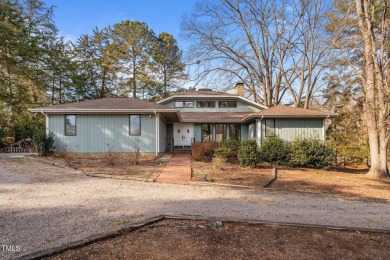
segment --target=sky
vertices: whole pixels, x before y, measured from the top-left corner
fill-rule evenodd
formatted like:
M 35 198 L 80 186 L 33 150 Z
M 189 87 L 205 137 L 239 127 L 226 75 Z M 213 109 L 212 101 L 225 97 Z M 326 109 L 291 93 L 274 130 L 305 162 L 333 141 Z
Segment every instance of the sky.
M 157 35 L 162 32 L 166 32 L 171 34 L 177 39 L 180 49 L 184 47 L 185 43 L 179 39 L 180 30 L 180 26 L 183 15 L 191 13 L 194 9 L 197 0 L 102 0 L 44 0 L 48 6 L 55 6 L 54 12 L 55 16 L 54 20 L 59 30 L 59 34 L 69 40 L 75 40 L 82 34 L 90 34 L 95 27 L 101 29 L 106 26 L 111 25 L 126 20 L 145 22 Z

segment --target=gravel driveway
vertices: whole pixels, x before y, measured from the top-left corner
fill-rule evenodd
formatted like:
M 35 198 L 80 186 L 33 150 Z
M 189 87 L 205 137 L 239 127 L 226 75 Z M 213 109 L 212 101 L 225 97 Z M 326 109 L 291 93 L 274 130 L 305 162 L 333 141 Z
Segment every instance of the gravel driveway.
M 24 158 L 1 158 L 0 166 L 0 245 L 19 245 L 21 250 L 17 252 L 8 252 L 0 251 L 0 259 L 7 259 L 77 240 L 87 236 L 116 228 L 122 225 L 164 213 L 204 215 L 232 218 L 236 217 L 269 221 L 293 222 L 342 226 L 390 229 L 390 205 L 386 203 L 379 203 L 338 199 L 308 194 L 294 194 L 249 190 L 237 190 L 220 187 L 208 187 L 177 185 L 88 177 L 81 174 Z

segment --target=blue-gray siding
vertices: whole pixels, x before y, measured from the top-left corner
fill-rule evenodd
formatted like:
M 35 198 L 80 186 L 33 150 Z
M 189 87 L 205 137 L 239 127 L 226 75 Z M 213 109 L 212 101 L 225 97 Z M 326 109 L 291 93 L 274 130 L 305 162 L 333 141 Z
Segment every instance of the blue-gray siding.
M 148 115 L 141 115 L 141 136 L 129 136 L 129 115 L 78 115 L 76 120 L 77 136 L 64 136 L 64 115 L 49 115 L 49 130 L 55 134 L 55 143 L 56 151 L 61 151 L 66 147 L 70 152 L 91 153 L 100 153 L 109 151 L 116 152 L 133 152 L 138 145 L 141 152 L 156 152 L 156 118 Z
M 299 137 L 314 138 L 318 138 L 324 141 L 323 123 L 323 119 L 295 119 L 275 118 L 275 132 L 277 136 L 286 141 L 291 141 L 296 138 Z M 265 120 L 262 120 L 261 127 L 261 139 L 265 141 Z

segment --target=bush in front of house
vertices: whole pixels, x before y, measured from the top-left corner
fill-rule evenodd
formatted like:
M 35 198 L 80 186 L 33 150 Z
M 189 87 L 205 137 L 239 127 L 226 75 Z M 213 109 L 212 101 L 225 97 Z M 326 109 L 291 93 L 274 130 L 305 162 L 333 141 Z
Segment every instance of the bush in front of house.
M 289 163 L 290 153 L 289 144 L 284 141 L 280 138 L 276 136 L 272 137 L 268 137 L 265 141 L 263 141 L 259 149 L 259 156 L 260 160 L 273 164 L 278 165 L 285 165 Z
M 220 146 L 218 142 L 194 142 L 191 144 L 192 148 L 192 156 L 194 160 L 199 161 L 204 161 L 211 160 L 214 154 L 214 149 Z
M 224 147 L 231 150 L 231 154 L 230 158 L 237 159 L 237 155 L 240 143 L 240 141 L 233 139 L 227 139 L 222 142 L 222 147 Z
M 290 143 L 290 155 L 289 164 L 290 166 L 299 167 L 305 166 L 306 167 L 311 167 L 321 169 L 329 169 L 333 162 L 334 158 L 334 152 L 332 148 L 328 146 L 321 140 L 317 138 L 313 138 L 309 139 L 305 138 L 297 138 Z
M 39 127 L 34 130 L 32 139 L 35 147 L 36 152 L 43 156 L 49 156 L 53 154 L 55 149 L 54 144 L 54 134 L 50 131 L 48 135 L 46 135 L 46 131 L 44 127 Z
M 244 166 L 256 167 L 258 160 L 258 154 L 256 141 L 252 139 L 246 139 L 248 140 L 243 140 L 240 144 L 238 151 L 238 161 L 239 159 L 241 165 Z
M 224 146 L 220 146 L 222 147 L 215 148 L 214 151 L 213 157 L 215 158 L 228 159 L 232 157 L 233 155 L 232 149 Z

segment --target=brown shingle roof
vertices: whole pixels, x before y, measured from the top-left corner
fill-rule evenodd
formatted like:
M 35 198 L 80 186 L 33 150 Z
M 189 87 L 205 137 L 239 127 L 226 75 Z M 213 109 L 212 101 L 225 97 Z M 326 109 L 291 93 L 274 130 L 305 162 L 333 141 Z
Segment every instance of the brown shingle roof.
M 128 110 L 135 109 L 172 109 L 167 106 L 150 102 L 132 98 L 104 98 L 100 99 L 90 100 L 84 101 L 64 104 L 44 107 L 35 108 L 31 110 L 62 110 L 85 109 L 109 110 L 114 109 L 130 109 Z
M 237 123 L 241 122 L 244 118 L 254 113 L 250 112 L 181 112 L 180 114 L 182 123 L 183 122 L 204 123 Z
M 273 106 L 269 108 L 258 112 L 253 114 L 255 116 L 277 117 L 329 117 L 335 117 L 336 115 L 331 113 L 317 110 L 315 110 L 299 108 L 288 106 L 276 105 L 278 106 Z

